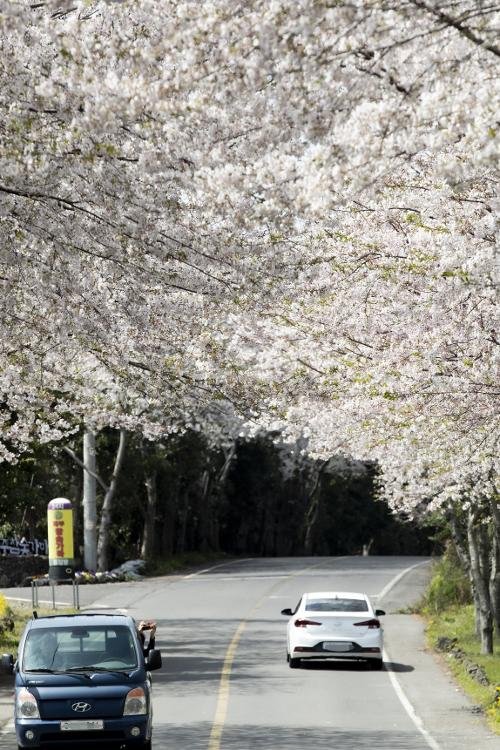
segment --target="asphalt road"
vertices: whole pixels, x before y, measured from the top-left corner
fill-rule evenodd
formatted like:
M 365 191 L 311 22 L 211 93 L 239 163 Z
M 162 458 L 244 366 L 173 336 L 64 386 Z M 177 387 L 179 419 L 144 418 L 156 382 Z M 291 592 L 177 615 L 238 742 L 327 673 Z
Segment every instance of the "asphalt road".
M 320 750 L 371 750 L 378 747 L 390 750 L 500 750 L 500 738 L 491 734 L 466 698 L 454 686 L 444 670 L 424 648 L 419 618 L 395 612 L 418 598 L 428 577 L 429 564 L 424 558 L 400 557 L 346 557 L 324 558 L 249 559 L 228 562 L 186 575 L 172 576 L 133 583 L 80 587 L 81 606 L 120 608 L 138 619 L 155 619 L 158 624 L 157 643 L 164 655 L 164 667 L 154 674 L 154 750 L 303 750 L 304 746 Z M 363 665 L 335 662 L 318 662 L 291 671 L 286 661 L 285 632 L 287 619 L 279 614 L 282 608 L 294 606 L 304 591 L 331 589 L 365 591 L 389 614 L 383 619 L 387 651 L 385 670 L 373 673 Z M 6 727 L 0 737 L 1 750 L 13 750 L 17 747 L 11 726 Z M 56 589 L 56 601 L 72 601 L 71 588 L 61 586 Z M 29 589 L 3 590 L 10 598 L 30 598 Z M 44 590 L 39 599 L 52 600 Z

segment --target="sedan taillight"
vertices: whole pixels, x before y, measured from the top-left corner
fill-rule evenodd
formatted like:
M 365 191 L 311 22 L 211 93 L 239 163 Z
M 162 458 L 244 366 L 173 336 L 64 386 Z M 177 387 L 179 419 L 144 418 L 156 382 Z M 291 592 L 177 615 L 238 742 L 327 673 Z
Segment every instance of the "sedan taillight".
M 376 629 L 380 628 L 380 623 L 378 619 L 374 618 L 372 619 L 360 622 L 354 623 L 355 626 L 362 626 L 366 627 L 370 629 Z
M 322 623 L 305 619 L 298 619 L 294 622 L 294 626 L 299 627 L 316 626 L 320 626 Z

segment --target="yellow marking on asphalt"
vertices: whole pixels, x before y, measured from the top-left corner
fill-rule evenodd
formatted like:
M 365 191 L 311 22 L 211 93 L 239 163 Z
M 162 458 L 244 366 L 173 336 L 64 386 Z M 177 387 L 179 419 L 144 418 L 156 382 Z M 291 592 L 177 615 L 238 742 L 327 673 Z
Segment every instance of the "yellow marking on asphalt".
M 233 661 L 239 641 L 248 621 L 242 621 L 239 625 L 226 653 L 220 680 L 218 698 L 216 710 L 208 745 L 208 750 L 219 750 L 221 738 L 227 713 L 230 688 L 230 679 Z
M 216 709 L 208 744 L 208 750 L 220 750 L 220 745 L 228 708 L 230 688 L 230 682 L 232 667 L 235 655 L 239 642 L 249 620 L 269 597 L 270 593 L 283 584 L 284 580 L 279 580 L 262 597 L 255 605 L 247 616 L 247 619 L 241 621 L 233 637 L 227 650 L 222 669 L 219 687 L 217 703 Z M 324 561 L 320 561 L 301 570 L 289 575 L 286 580 L 290 580 L 303 574 L 305 571 L 313 569 L 322 565 Z M 337 560 L 341 559 L 345 556 L 340 556 Z

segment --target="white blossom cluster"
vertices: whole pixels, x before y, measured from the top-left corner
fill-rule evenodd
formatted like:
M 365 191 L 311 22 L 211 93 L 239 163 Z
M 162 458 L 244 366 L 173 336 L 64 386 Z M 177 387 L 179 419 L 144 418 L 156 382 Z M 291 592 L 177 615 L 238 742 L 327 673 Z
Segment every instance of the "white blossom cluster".
M 249 422 L 307 437 L 309 447 L 322 457 L 339 451 L 381 462 L 395 505 L 408 509 L 462 495 L 464 486 L 492 491 L 498 473 L 498 231 L 500 11 L 485 0 L 336 0 L 249 0 L 83 2 L 17 0 L 0 5 L 0 459 L 10 459 L 34 438 L 51 441 L 69 433 L 82 419 L 140 430 L 155 438 L 181 424 L 207 424 L 219 441 L 225 424 L 234 436 Z

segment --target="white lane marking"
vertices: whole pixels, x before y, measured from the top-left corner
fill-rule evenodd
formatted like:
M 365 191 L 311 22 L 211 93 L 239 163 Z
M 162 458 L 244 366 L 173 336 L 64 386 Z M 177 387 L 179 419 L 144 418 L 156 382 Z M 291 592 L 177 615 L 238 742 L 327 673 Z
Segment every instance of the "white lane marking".
M 418 716 L 413 706 L 407 697 L 397 679 L 392 671 L 387 671 L 391 683 L 402 705 L 410 718 L 427 743 L 431 750 L 441 750 L 441 747 L 424 726 L 422 719 Z M 414 569 L 429 562 L 427 559 L 426 561 L 418 563 L 403 570 L 389 582 L 376 598 L 380 600 L 409 572 Z M 383 657 L 385 661 L 392 662 L 390 655 L 384 647 Z
M 105 605 L 99 604 L 97 605 L 86 605 L 80 608 L 81 613 L 91 614 L 93 610 L 103 611 L 108 610 L 112 610 L 112 614 L 117 613 L 128 614 L 128 608 L 117 607 L 112 605 Z
M 29 598 L 14 597 L 6 596 L 9 601 L 15 601 L 32 603 L 31 597 Z M 47 600 L 39 599 L 37 604 L 46 604 L 53 605 L 53 600 Z M 60 606 L 71 607 L 71 602 L 64 602 L 56 601 L 55 604 Z
M 256 613 L 265 601 L 270 598 L 270 594 L 266 593 L 262 597 L 254 606 L 246 616 L 244 620 L 240 621 L 239 625 L 231 641 L 226 653 L 220 678 L 216 708 L 208 745 L 208 750 L 220 750 L 222 736 L 224 729 L 228 710 L 232 668 L 238 645 L 247 624 L 254 613 Z M 318 562 L 300 571 L 294 572 L 285 577 L 292 579 L 301 575 L 304 570 L 309 570 L 322 564 L 322 562 Z M 269 591 L 275 590 L 281 584 L 280 581 L 272 586 Z
M 241 562 L 246 562 L 255 558 L 245 558 L 240 560 L 228 561 L 222 562 L 205 569 L 183 576 L 183 580 L 186 580 L 203 575 L 204 574 L 212 571 L 218 568 L 226 565 L 235 564 Z
M 429 747 L 433 750 L 441 750 L 441 747 L 438 743 L 426 729 L 421 718 L 417 714 L 413 706 L 407 697 L 397 679 L 392 671 L 388 671 L 387 673 L 398 698 L 406 711 L 408 715 L 424 738 Z M 390 662 L 392 661 L 390 655 L 384 647 L 384 660 Z
M 196 582 L 210 583 L 219 582 L 235 581 L 258 580 L 272 580 L 285 579 L 289 577 L 288 575 L 233 575 L 231 576 L 220 576 L 202 579 L 198 578 Z M 188 577 L 193 580 L 191 576 Z
M 409 572 L 420 566 L 427 564 L 431 561 L 429 559 L 422 562 L 420 562 L 403 570 L 389 582 L 386 586 L 376 597 L 379 600 L 386 596 L 389 591 Z

